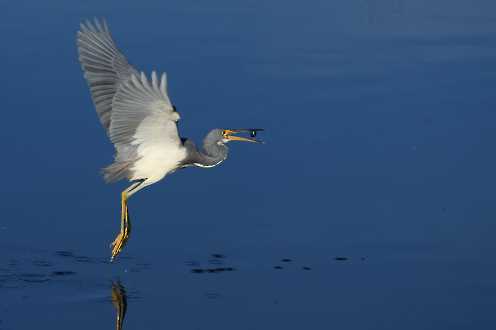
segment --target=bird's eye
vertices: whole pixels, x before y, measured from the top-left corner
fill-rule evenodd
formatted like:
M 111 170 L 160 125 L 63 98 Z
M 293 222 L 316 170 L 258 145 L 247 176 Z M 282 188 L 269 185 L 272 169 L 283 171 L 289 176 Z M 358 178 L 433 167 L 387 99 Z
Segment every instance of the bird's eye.
M 172 105 L 173 111 L 173 112 L 177 112 L 176 106 L 174 105 Z
M 223 129 L 222 134 L 224 137 L 227 135 L 227 132 L 224 130 Z

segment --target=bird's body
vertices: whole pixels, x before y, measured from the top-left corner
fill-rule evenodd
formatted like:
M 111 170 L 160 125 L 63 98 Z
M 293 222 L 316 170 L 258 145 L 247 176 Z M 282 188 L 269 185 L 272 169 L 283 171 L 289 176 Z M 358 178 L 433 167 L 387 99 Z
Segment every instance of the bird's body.
M 187 155 L 187 150 L 182 146 L 178 146 L 177 149 L 169 149 L 167 153 L 160 153 L 164 150 L 160 147 L 156 147 L 152 146 L 148 148 L 144 148 L 140 154 L 141 156 L 135 163 L 131 169 L 132 175 L 130 179 L 131 181 L 140 180 L 146 178 L 147 185 L 152 184 L 161 180 L 168 174 L 176 170 Z
M 81 25 L 77 40 L 80 61 L 100 120 L 116 150 L 114 163 L 103 169 L 104 177 L 107 182 L 113 182 L 124 179 L 131 181 L 132 185 L 122 192 L 121 232 L 113 242 L 112 259 L 121 251 L 129 236 L 130 227 L 127 200 L 131 195 L 149 185 L 157 182 L 178 169 L 192 166 L 206 168 L 215 167 L 227 158 L 228 150 L 226 143 L 232 140 L 254 142 L 259 142 L 253 138 L 255 132 L 262 129 L 215 129 L 209 132 L 203 142 L 203 148 L 199 150 L 191 140 L 180 137 L 177 126 L 180 117 L 170 100 L 167 91 L 167 84 L 165 72 L 160 77 L 153 71 L 149 77 L 133 68 L 117 48 L 106 23 L 95 20 L 94 24 L 87 22 Z M 234 136 L 233 134 L 248 131 L 252 133 L 252 138 Z

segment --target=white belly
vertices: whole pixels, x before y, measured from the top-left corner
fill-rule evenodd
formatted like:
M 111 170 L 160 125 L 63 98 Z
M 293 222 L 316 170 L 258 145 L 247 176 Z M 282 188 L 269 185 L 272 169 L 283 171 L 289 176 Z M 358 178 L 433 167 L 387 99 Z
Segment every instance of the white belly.
M 137 146 L 137 160 L 132 169 L 132 180 L 146 179 L 146 186 L 160 180 L 166 175 L 177 168 L 178 165 L 186 158 L 187 152 L 182 144 L 178 135 L 176 123 L 173 121 L 162 111 L 155 109 L 138 125 L 131 144 Z
M 132 180 L 146 179 L 147 185 L 154 183 L 162 179 L 169 173 L 177 168 L 181 161 L 185 159 L 187 153 L 185 148 L 181 146 L 174 148 L 169 147 L 166 151 L 159 145 L 157 146 L 140 146 L 138 149 L 138 153 L 139 159 L 132 168 L 133 174 Z

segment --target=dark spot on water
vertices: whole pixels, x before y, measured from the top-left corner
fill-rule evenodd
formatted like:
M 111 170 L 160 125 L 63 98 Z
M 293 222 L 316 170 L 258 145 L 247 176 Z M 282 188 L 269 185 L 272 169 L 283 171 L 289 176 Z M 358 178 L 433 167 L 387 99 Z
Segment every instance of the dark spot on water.
M 225 269 L 223 268 L 211 268 L 207 269 L 208 272 L 213 273 L 217 273 L 225 271 Z
M 193 268 L 189 270 L 193 273 L 217 273 L 229 271 L 233 271 L 236 269 L 232 267 L 224 267 L 225 261 L 226 256 L 218 253 L 212 253 L 209 258 L 206 262 L 209 267 L 199 267 L 205 262 L 193 261 L 189 261 L 185 262 L 186 266 L 193 267 Z
M 284 268 L 281 266 L 275 266 L 272 268 L 280 270 Z
M 360 259 L 361 261 L 365 261 L 367 259 L 365 257 L 361 257 Z
M 303 266 L 302 269 L 305 270 L 311 270 L 311 268 L 306 266 Z
M 54 271 L 50 274 L 53 276 L 64 276 L 75 275 L 76 273 L 72 271 Z
M 291 262 L 292 260 L 288 258 L 285 258 L 280 261 L 284 262 Z
M 195 268 L 190 271 L 193 273 L 198 273 L 196 274 L 203 273 L 217 273 L 226 272 L 235 271 L 236 269 L 232 267 L 219 267 L 215 268 Z
M 56 256 L 63 257 L 74 257 L 74 254 L 72 252 L 68 251 L 56 251 L 55 254 Z
M 334 259 L 337 261 L 346 261 L 349 259 L 346 257 L 335 257 Z
M 214 253 L 215 254 L 211 254 L 212 259 L 213 258 L 220 259 L 224 259 L 225 257 L 225 255 Z

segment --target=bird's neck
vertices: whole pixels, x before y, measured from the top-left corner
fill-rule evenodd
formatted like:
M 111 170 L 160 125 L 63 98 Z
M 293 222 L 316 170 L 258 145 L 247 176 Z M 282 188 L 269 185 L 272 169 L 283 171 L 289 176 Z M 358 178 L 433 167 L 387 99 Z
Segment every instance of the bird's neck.
M 215 142 L 211 143 L 204 141 L 203 146 L 203 150 L 199 151 L 200 159 L 199 166 L 208 167 L 212 167 L 218 165 L 226 159 L 228 154 L 228 150 L 227 146 L 223 144 L 219 144 Z
M 204 140 L 203 147 L 200 151 L 191 140 L 187 139 L 184 143 L 184 145 L 188 151 L 188 156 L 184 163 L 194 165 L 200 167 L 208 168 L 213 167 L 219 164 L 227 158 L 228 150 L 227 146 L 223 145 L 219 145 L 216 143 L 210 143 Z

